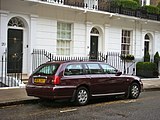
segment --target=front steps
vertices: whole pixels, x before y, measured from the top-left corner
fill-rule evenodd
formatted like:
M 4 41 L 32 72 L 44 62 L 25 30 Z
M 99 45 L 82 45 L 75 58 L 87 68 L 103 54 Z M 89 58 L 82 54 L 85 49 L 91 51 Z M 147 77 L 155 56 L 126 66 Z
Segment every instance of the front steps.
M 22 81 L 25 85 L 26 84 L 28 83 L 29 75 L 27 74 L 22 74 Z

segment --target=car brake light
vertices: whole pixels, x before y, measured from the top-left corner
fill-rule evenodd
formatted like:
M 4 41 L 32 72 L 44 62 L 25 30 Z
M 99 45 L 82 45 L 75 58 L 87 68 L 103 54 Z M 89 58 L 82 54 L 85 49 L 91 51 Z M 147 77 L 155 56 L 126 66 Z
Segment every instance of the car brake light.
M 53 80 L 53 84 L 56 85 L 60 84 L 60 77 L 58 76 L 54 76 Z

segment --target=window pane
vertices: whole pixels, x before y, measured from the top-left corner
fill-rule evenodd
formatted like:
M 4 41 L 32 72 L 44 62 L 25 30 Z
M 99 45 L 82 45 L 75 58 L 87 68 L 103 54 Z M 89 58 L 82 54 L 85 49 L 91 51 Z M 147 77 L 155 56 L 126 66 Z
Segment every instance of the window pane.
M 71 24 L 68 23 L 64 23 L 58 22 L 57 27 L 57 55 L 70 55 L 70 49 L 71 45 L 70 47 L 71 43 Z
M 58 22 L 57 27 L 57 37 L 60 38 L 64 39 L 71 40 L 71 24 L 67 23 L 62 23 Z
M 122 30 L 122 38 L 121 43 L 122 41 L 121 46 L 121 54 L 129 54 L 130 48 L 130 44 L 131 40 L 130 42 L 131 38 L 131 31 L 126 30 Z
M 70 55 L 70 41 L 66 40 L 67 41 L 61 40 L 57 40 L 57 55 Z
M 68 76 L 73 75 L 82 75 L 83 73 L 83 69 L 81 65 L 82 64 L 70 64 L 72 65 L 68 65 L 65 70 L 64 75 Z
M 90 74 L 100 74 L 104 73 L 102 69 L 100 68 L 99 64 L 93 63 L 94 64 L 90 63 L 92 64 L 87 64 L 88 68 L 89 68 Z
M 101 64 L 102 67 L 105 73 L 111 74 L 115 74 L 116 73 L 116 69 L 113 67 L 107 64 Z

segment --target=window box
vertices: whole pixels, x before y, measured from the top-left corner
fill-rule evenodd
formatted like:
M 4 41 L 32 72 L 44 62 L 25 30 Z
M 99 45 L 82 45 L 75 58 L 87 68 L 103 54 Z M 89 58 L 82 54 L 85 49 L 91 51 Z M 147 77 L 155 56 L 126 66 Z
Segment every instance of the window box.
M 130 61 L 134 60 L 136 58 L 132 55 L 129 54 L 125 55 L 121 55 L 121 59 L 123 60 Z

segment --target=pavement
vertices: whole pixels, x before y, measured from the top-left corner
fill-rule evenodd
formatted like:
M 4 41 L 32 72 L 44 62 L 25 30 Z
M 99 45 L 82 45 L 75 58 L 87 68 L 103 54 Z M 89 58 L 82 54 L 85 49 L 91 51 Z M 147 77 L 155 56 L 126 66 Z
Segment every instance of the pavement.
M 28 103 L 35 102 L 39 101 L 39 99 L 35 97 L 33 97 L 27 96 L 27 94 L 25 90 L 25 87 L 20 87 L 22 88 L 18 87 L 13 88 L 9 87 L 2 87 L 4 88 L 0 88 L 0 107 L 14 105 L 23 104 Z M 146 78 L 144 79 L 144 78 L 142 79 L 143 85 L 143 92 L 150 91 L 160 90 L 160 78 Z

